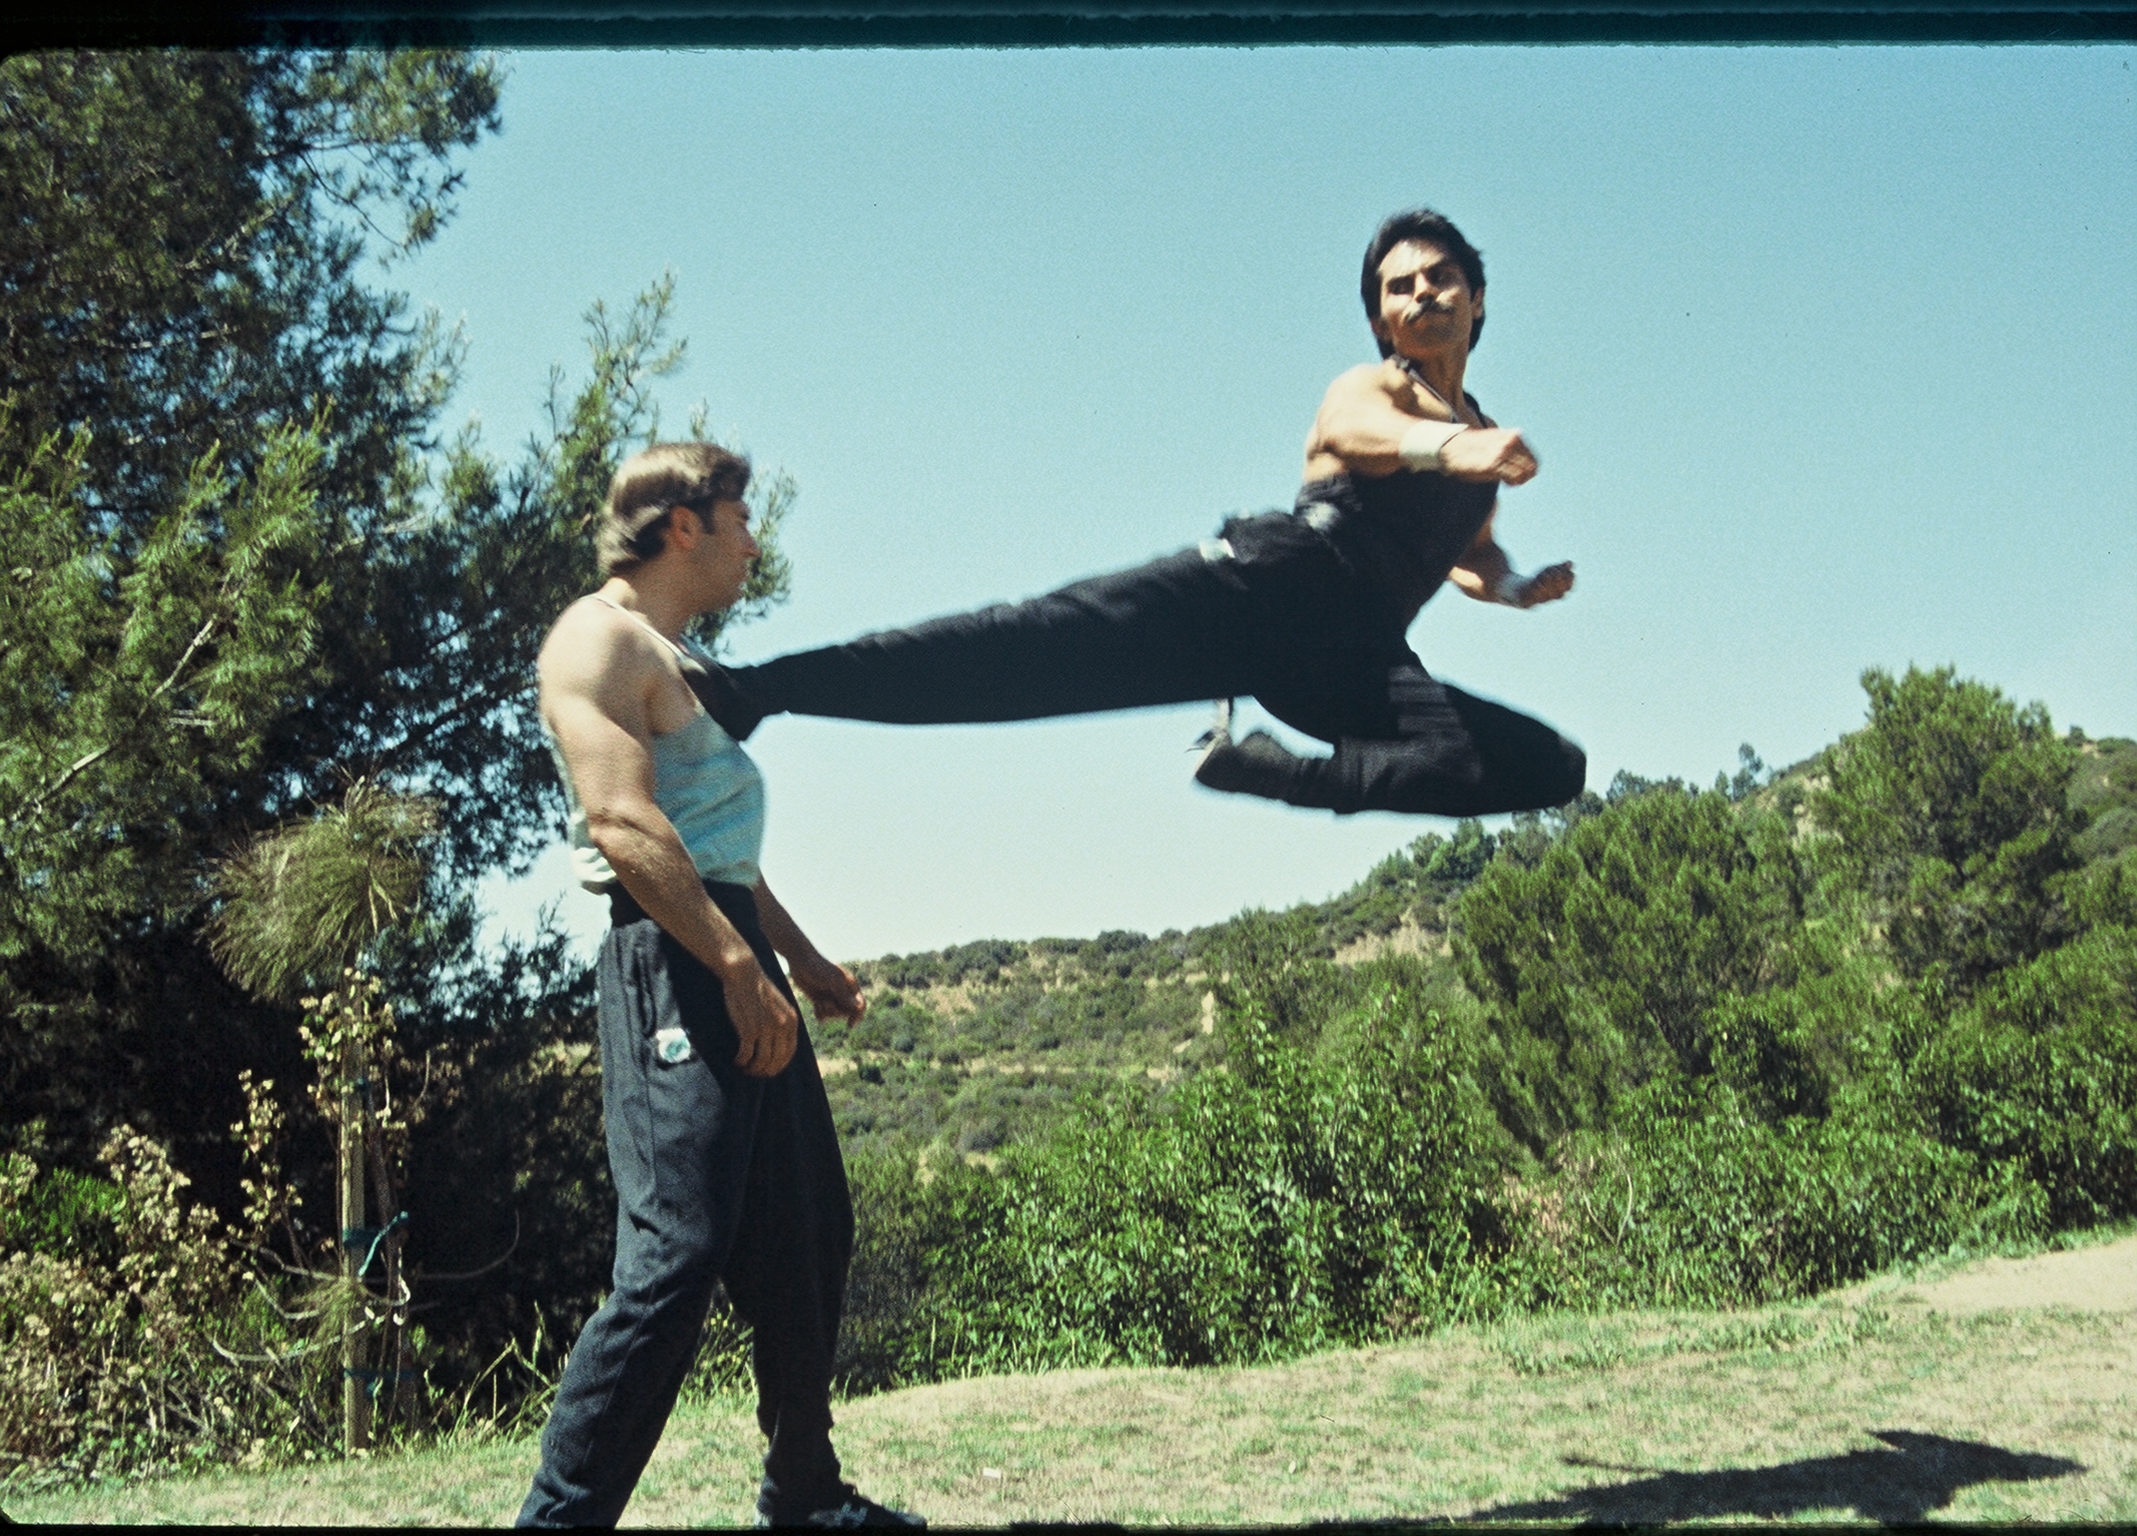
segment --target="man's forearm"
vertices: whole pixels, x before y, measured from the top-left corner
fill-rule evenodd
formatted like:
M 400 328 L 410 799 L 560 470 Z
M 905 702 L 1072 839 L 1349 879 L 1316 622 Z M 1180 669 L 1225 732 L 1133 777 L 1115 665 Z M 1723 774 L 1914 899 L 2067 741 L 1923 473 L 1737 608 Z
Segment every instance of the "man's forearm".
M 836 1017 L 855 1023 L 867 1013 L 867 1002 L 853 973 L 825 957 L 797 924 L 761 877 L 753 892 L 760 924 L 773 948 L 785 958 L 793 987 L 809 1000 L 819 1020 Z
M 655 808 L 649 812 L 623 809 L 597 817 L 589 813 L 591 838 L 630 895 L 657 924 L 724 981 L 742 967 L 756 965 L 755 955 L 729 920 L 711 901 L 683 844 L 670 823 Z
M 761 877 L 753 892 L 760 925 L 773 949 L 795 967 L 821 962 L 824 958 Z
M 1472 547 L 1450 571 L 1450 579 L 1467 597 L 1484 602 L 1504 602 L 1508 582 L 1518 580 L 1503 549 L 1494 542 Z
M 1526 610 L 1562 599 L 1574 586 L 1574 569 L 1571 562 L 1559 562 L 1524 576 L 1514 571 L 1505 553 L 1493 540 L 1487 539 L 1472 547 L 1449 572 L 1449 579 L 1470 598 Z

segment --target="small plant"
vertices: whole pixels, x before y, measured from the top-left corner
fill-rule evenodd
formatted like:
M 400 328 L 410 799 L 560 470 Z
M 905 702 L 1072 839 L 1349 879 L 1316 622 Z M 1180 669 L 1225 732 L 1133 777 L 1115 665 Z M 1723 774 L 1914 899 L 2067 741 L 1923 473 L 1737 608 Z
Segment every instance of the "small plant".
M 435 806 L 358 779 L 340 802 L 315 818 L 254 839 L 221 867 L 217 884 L 224 903 L 210 923 L 210 949 L 235 981 L 263 996 L 283 1001 L 308 988 L 299 1033 L 314 1069 L 313 1106 L 336 1131 L 340 1284 L 314 1310 L 339 1330 L 342 1348 L 343 1442 L 349 1452 L 369 1447 L 380 1386 L 392 1382 L 384 1407 L 405 1415 L 412 1376 L 401 1256 L 407 1218 L 397 1210 L 395 1172 L 405 1161 L 408 1120 L 392 1104 L 390 1082 L 398 1052 L 380 982 L 358 970 L 358 961 L 380 935 L 409 915 L 422 888 L 421 844 L 435 826 Z M 259 1158 L 273 1145 L 280 1115 L 247 1080 L 248 1118 L 232 1129 Z M 247 1180 L 248 1217 L 257 1231 L 278 1214 L 287 1226 L 290 1203 L 263 1161 L 257 1178 Z M 365 1277 L 382 1258 L 383 1293 L 370 1292 Z
M 0 1459 L 15 1476 L 63 1478 L 204 1466 L 316 1451 L 326 1443 L 326 1424 L 304 1391 L 290 1391 L 312 1351 L 235 1240 L 212 1213 L 185 1200 L 187 1181 L 156 1142 L 123 1125 L 106 1140 L 100 1154 L 109 1182 L 38 1168 L 30 1158 L 15 1153 L 0 1170 L 0 1327 Z M 62 1231 L 20 1217 L 70 1202 L 81 1220 Z M 249 1341 L 241 1351 L 225 1341 L 239 1335 Z

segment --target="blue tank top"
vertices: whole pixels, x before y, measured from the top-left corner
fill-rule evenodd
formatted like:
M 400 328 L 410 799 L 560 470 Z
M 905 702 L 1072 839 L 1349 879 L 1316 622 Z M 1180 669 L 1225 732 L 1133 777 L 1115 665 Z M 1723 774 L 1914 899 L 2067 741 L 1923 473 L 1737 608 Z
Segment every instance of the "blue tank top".
M 656 804 L 677 831 L 702 880 L 753 886 L 758 882 L 767 803 L 762 774 L 744 749 L 698 705 L 688 724 L 651 740 Z M 565 790 L 573 871 L 584 888 L 603 892 L 620 888 L 615 872 L 591 840 L 588 822 L 554 738 L 549 745 Z M 682 656 L 692 656 L 692 650 L 667 639 L 648 623 L 644 626 Z

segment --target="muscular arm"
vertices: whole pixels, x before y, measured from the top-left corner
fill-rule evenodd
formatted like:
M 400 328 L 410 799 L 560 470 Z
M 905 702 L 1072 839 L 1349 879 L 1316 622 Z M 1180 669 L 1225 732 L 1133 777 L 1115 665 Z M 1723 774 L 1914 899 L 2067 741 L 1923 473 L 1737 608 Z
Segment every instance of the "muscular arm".
M 541 710 L 554 735 L 588 821 L 590 837 L 628 892 L 654 921 L 718 977 L 741 1045 L 736 1064 L 752 1075 L 771 1076 L 782 1070 L 794 1051 L 798 1014 L 764 974 L 748 944 L 707 896 L 685 846 L 655 801 L 648 700 L 664 676 L 647 642 L 583 608 L 567 612 L 549 638 L 539 661 Z
M 1475 541 L 1450 571 L 1449 578 L 1465 595 L 1483 602 L 1509 602 L 1510 606 L 1527 608 L 1564 597 L 1575 583 L 1572 562 L 1561 562 L 1543 569 L 1524 579 L 1513 574 L 1509 558 L 1494 536 L 1495 516 L 1486 520 Z
M 852 972 L 821 955 L 761 877 L 753 892 L 759 920 L 772 946 L 787 962 L 792 983 L 810 1001 L 819 1020 L 835 1016 L 856 1024 L 866 1013 L 868 1004 Z
M 1385 365 L 1364 365 L 1344 372 L 1331 384 L 1308 435 L 1305 477 L 1313 480 L 1343 471 L 1375 478 L 1405 467 L 1400 453 L 1404 437 L 1421 422 L 1447 420 L 1437 403 L 1419 400 L 1413 387 Z M 1534 455 L 1519 431 L 1487 425 L 1471 427 L 1446 440 L 1440 451 L 1443 471 L 1458 478 L 1518 485 L 1534 477 L 1537 468 Z

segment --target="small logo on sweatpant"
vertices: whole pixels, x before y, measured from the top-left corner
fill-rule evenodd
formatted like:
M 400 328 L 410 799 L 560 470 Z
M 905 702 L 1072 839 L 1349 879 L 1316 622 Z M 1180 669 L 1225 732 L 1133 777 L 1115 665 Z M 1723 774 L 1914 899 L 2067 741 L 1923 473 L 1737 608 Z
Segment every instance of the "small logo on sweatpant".
M 677 1025 L 657 1030 L 653 1038 L 656 1059 L 663 1065 L 673 1066 L 693 1059 L 695 1052 L 686 1031 Z

